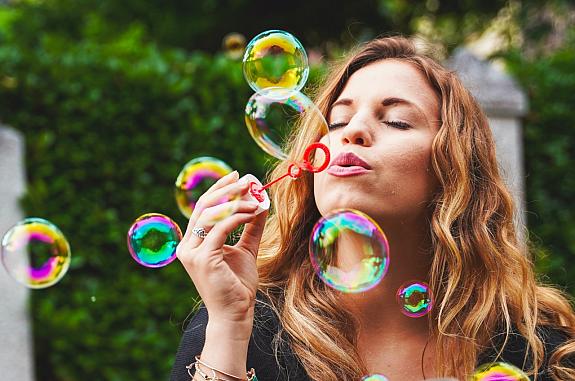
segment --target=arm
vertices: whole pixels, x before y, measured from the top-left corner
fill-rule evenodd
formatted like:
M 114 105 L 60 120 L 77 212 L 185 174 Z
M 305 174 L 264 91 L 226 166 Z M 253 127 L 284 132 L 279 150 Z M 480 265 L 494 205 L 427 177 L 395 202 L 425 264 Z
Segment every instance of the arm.
M 215 368 L 239 377 L 244 378 L 246 374 L 246 367 L 248 347 L 252 330 L 253 314 L 246 316 L 245 322 L 232 324 L 225 322 L 213 321 L 209 321 L 206 330 L 206 340 L 201 355 L 201 360 Z
M 200 198 L 190 219 L 187 230 L 177 250 L 177 255 L 193 282 L 205 305 L 210 317 L 205 326 L 205 342 L 200 350 L 202 361 L 214 368 L 245 379 L 248 347 L 253 327 L 254 309 L 258 278 L 256 260 L 259 243 L 265 222 L 266 212 L 258 215 L 256 211 L 258 203 L 241 200 L 228 201 L 225 210 L 234 210 L 230 215 L 216 221 L 211 221 L 209 216 L 216 215 L 215 211 L 222 209 L 221 199 L 235 199 L 234 195 L 246 195 L 249 186 L 238 182 L 238 174 L 235 172 L 221 179 Z M 246 224 L 241 238 L 235 246 L 225 245 L 226 237 L 241 224 Z M 208 234 L 203 238 L 192 232 L 194 228 L 203 228 Z M 196 351 L 188 360 L 188 364 L 194 361 L 193 356 L 200 354 Z

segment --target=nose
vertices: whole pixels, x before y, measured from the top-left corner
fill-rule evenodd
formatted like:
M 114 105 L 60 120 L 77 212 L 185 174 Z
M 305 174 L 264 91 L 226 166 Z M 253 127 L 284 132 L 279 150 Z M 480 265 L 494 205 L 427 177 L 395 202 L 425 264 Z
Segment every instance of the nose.
M 369 127 L 368 123 L 362 119 L 359 115 L 355 115 L 346 126 L 342 128 L 341 143 L 344 144 L 354 144 L 364 146 L 368 146 L 372 144 L 372 138 L 370 134 Z

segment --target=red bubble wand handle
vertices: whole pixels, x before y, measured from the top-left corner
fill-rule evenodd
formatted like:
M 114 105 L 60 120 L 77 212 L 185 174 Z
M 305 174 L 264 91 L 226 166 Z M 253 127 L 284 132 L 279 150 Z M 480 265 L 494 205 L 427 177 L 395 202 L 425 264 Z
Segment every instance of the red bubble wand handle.
M 260 202 L 263 202 L 265 198 L 262 194 L 263 192 L 274 184 L 287 177 L 291 177 L 293 180 L 299 178 L 304 170 L 314 173 L 320 172 L 326 169 L 330 161 L 330 152 L 327 146 L 316 141 L 307 147 L 304 153 L 303 168 L 293 162 L 288 168 L 288 172 L 280 177 L 261 187 L 256 182 L 250 182 L 249 189 L 251 195 Z M 311 163 L 311 154 L 317 149 L 324 151 L 325 158 L 324 162 L 318 167 L 314 167 Z

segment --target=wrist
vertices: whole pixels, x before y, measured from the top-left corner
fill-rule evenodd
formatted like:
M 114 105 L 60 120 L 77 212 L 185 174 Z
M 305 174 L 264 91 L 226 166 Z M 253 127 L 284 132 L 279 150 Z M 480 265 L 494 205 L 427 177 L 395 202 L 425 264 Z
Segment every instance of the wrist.
M 219 370 L 233 375 L 242 375 L 246 374 L 246 365 L 248 349 L 251 333 L 251 328 L 239 327 L 228 322 L 224 324 L 217 322 L 209 321 L 206 330 L 205 342 L 200 357 L 202 361 Z
M 230 344 L 237 343 L 248 343 L 253 329 L 253 317 L 248 319 L 240 321 L 233 321 L 209 319 L 206 328 L 206 340 L 209 338 L 216 338 L 221 342 L 229 342 Z

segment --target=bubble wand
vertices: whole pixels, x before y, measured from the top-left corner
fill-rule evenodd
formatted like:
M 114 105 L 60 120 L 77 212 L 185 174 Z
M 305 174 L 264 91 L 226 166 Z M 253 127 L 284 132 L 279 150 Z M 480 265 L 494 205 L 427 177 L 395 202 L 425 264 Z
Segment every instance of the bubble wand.
M 302 166 L 295 163 L 290 164 L 287 173 L 272 181 L 265 185 L 261 185 L 253 176 L 249 175 L 249 188 L 250 195 L 255 198 L 258 202 L 263 203 L 267 200 L 265 190 L 269 188 L 274 184 L 282 180 L 287 177 L 290 177 L 295 180 L 301 176 L 303 169 L 312 173 L 317 173 L 326 169 L 330 161 L 330 152 L 327 146 L 322 143 L 316 142 L 309 145 L 306 149 L 303 156 L 304 156 Z M 319 167 L 314 167 L 311 163 L 311 154 L 317 149 L 323 150 L 325 157 L 324 161 Z

